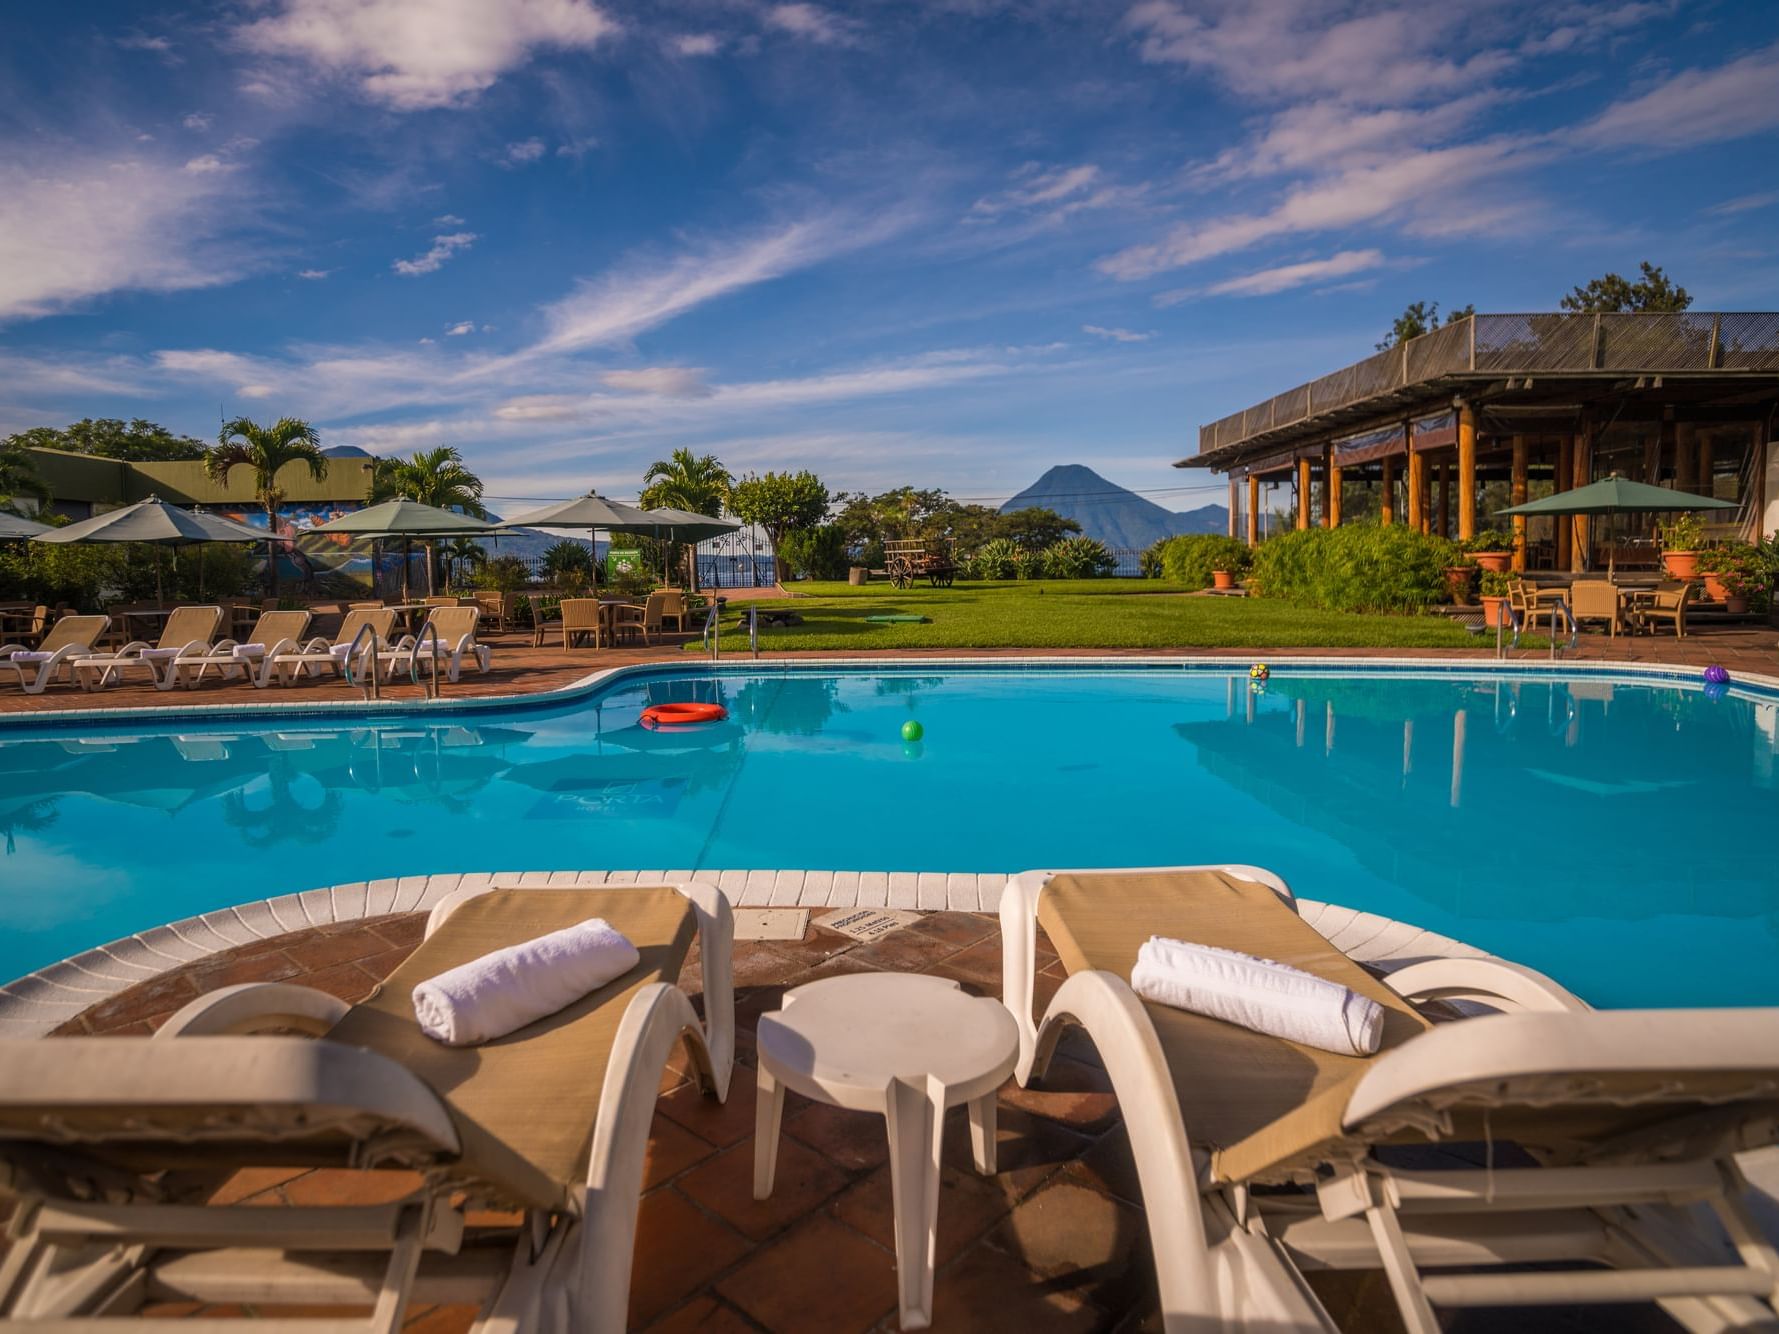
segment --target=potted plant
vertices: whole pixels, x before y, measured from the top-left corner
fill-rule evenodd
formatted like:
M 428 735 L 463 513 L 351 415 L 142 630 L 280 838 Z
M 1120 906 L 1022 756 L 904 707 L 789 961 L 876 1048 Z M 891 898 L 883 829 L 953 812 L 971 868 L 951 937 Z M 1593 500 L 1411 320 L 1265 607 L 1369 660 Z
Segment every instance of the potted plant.
M 1509 569 L 1515 545 L 1513 534 L 1497 530 L 1490 529 L 1478 532 L 1461 543 L 1461 550 L 1474 560 L 1475 564 L 1485 572 L 1504 572 Z
M 1697 576 L 1698 554 L 1704 540 L 1704 524 L 1695 514 L 1681 513 L 1659 527 L 1664 565 L 1672 579 L 1690 580 Z
M 1235 575 L 1232 571 L 1225 569 L 1215 569 L 1212 571 L 1213 589 L 1221 591 L 1225 591 L 1233 589 L 1235 585 Z
M 1697 571 L 1703 578 L 1707 594 L 1712 599 L 1724 603 L 1726 613 L 1740 615 L 1748 612 L 1751 596 L 1761 581 L 1762 573 L 1759 558 L 1752 544 L 1744 542 L 1732 542 L 1709 548 L 1697 555 Z
M 1506 619 L 1506 608 L 1512 583 L 1510 575 L 1502 571 L 1489 570 L 1482 573 L 1480 602 L 1484 610 L 1484 625 L 1491 629 L 1500 626 Z
M 1478 565 L 1467 556 L 1463 556 L 1455 563 L 1444 568 L 1444 573 L 1453 604 L 1462 606 L 1471 604 L 1472 587 L 1478 571 Z

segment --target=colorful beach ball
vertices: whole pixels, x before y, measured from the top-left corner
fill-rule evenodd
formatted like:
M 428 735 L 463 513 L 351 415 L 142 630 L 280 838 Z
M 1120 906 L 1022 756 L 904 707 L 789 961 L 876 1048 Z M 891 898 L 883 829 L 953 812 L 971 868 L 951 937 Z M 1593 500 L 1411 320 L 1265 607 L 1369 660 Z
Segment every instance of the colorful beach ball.
M 1713 664 L 1704 669 L 1703 677 L 1706 684 L 1727 685 L 1732 678 L 1728 669 L 1721 665 Z
M 1266 681 L 1270 675 L 1270 668 L 1265 663 L 1256 663 L 1251 666 L 1249 672 L 1250 679 L 1254 681 Z

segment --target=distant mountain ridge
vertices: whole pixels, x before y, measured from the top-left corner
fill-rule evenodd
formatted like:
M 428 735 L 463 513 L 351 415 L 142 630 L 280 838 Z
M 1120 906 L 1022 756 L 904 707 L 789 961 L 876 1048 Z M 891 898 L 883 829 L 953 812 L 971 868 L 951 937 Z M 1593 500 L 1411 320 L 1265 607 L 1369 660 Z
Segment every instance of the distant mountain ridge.
M 1227 533 L 1228 509 L 1215 503 L 1184 512 L 1171 511 L 1105 479 L 1084 465 L 1056 465 L 1045 472 L 1036 482 L 1001 506 L 1002 514 L 1033 506 L 1048 508 L 1081 524 L 1084 536 L 1095 538 L 1110 547 L 1145 548 L 1164 538 L 1184 533 Z

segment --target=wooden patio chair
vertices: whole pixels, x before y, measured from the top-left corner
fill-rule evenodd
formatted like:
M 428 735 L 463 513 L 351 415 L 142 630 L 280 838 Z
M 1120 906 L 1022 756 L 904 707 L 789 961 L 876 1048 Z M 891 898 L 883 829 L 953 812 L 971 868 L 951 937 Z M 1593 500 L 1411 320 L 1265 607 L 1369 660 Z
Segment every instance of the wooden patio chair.
M 481 610 L 485 621 L 493 625 L 498 631 L 503 632 L 508 628 L 516 597 L 513 593 L 478 589 L 471 593 L 470 598 Z M 532 601 L 535 612 L 535 597 Z
M 1572 617 L 1578 624 L 1583 621 L 1606 621 L 1610 637 L 1615 637 L 1623 622 L 1621 591 L 1614 583 L 1604 580 L 1578 580 L 1570 587 L 1570 608 Z
M 595 649 L 603 646 L 603 624 L 601 604 L 597 598 L 563 598 L 559 603 L 564 650 L 572 648 L 578 638 L 592 635 Z
M 1695 585 L 1689 582 L 1659 585 L 1647 600 L 1636 608 L 1634 614 L 1637 628 L 1653 633 L 1658 623 L 1665 622 L 1672 625 L 1677 638 L 1684 638 L 1686 610 L 1694 595 Z

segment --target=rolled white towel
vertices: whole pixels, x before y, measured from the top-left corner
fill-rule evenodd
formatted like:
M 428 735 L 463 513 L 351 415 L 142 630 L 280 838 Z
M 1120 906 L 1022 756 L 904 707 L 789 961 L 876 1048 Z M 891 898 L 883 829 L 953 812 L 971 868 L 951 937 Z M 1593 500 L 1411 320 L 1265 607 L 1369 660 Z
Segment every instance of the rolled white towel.
M 39 663 L 49 661 L 54 655 L 53 651 L 19 650 L 8 655 L 8 661 L 20 663 Z
M 140 650 L 140 655 L 143 659 L 152 660 L 164 660 L 177 657 L 183 650 L 179 648 L 148 647 Z
M 247 643 L 245 644 L 236 644 L 232 650 L 232 654 L 236 659 L 263 657 L 268 650 L 268 646 L 260 643 Z
M 1379 1049 L 1384 1007 L 1344 986 L 1281 963 L 1229 950 L 1154 936 L 1140 948 L 1130 981 L 1135 992 L 1147 1000 L 1211 1017 L 1294 1042 L 1347 1055 L 1371 1055 Z
M 640 957 L 634 945 L 603 918 L 591 918 L 576 925 L 483 955 L 418 984 L 411 995 L 417 1020 L 425 1034 L 447 1045 L 464 1046 L 495 1039 L 559 1010 L 634 968 Z

